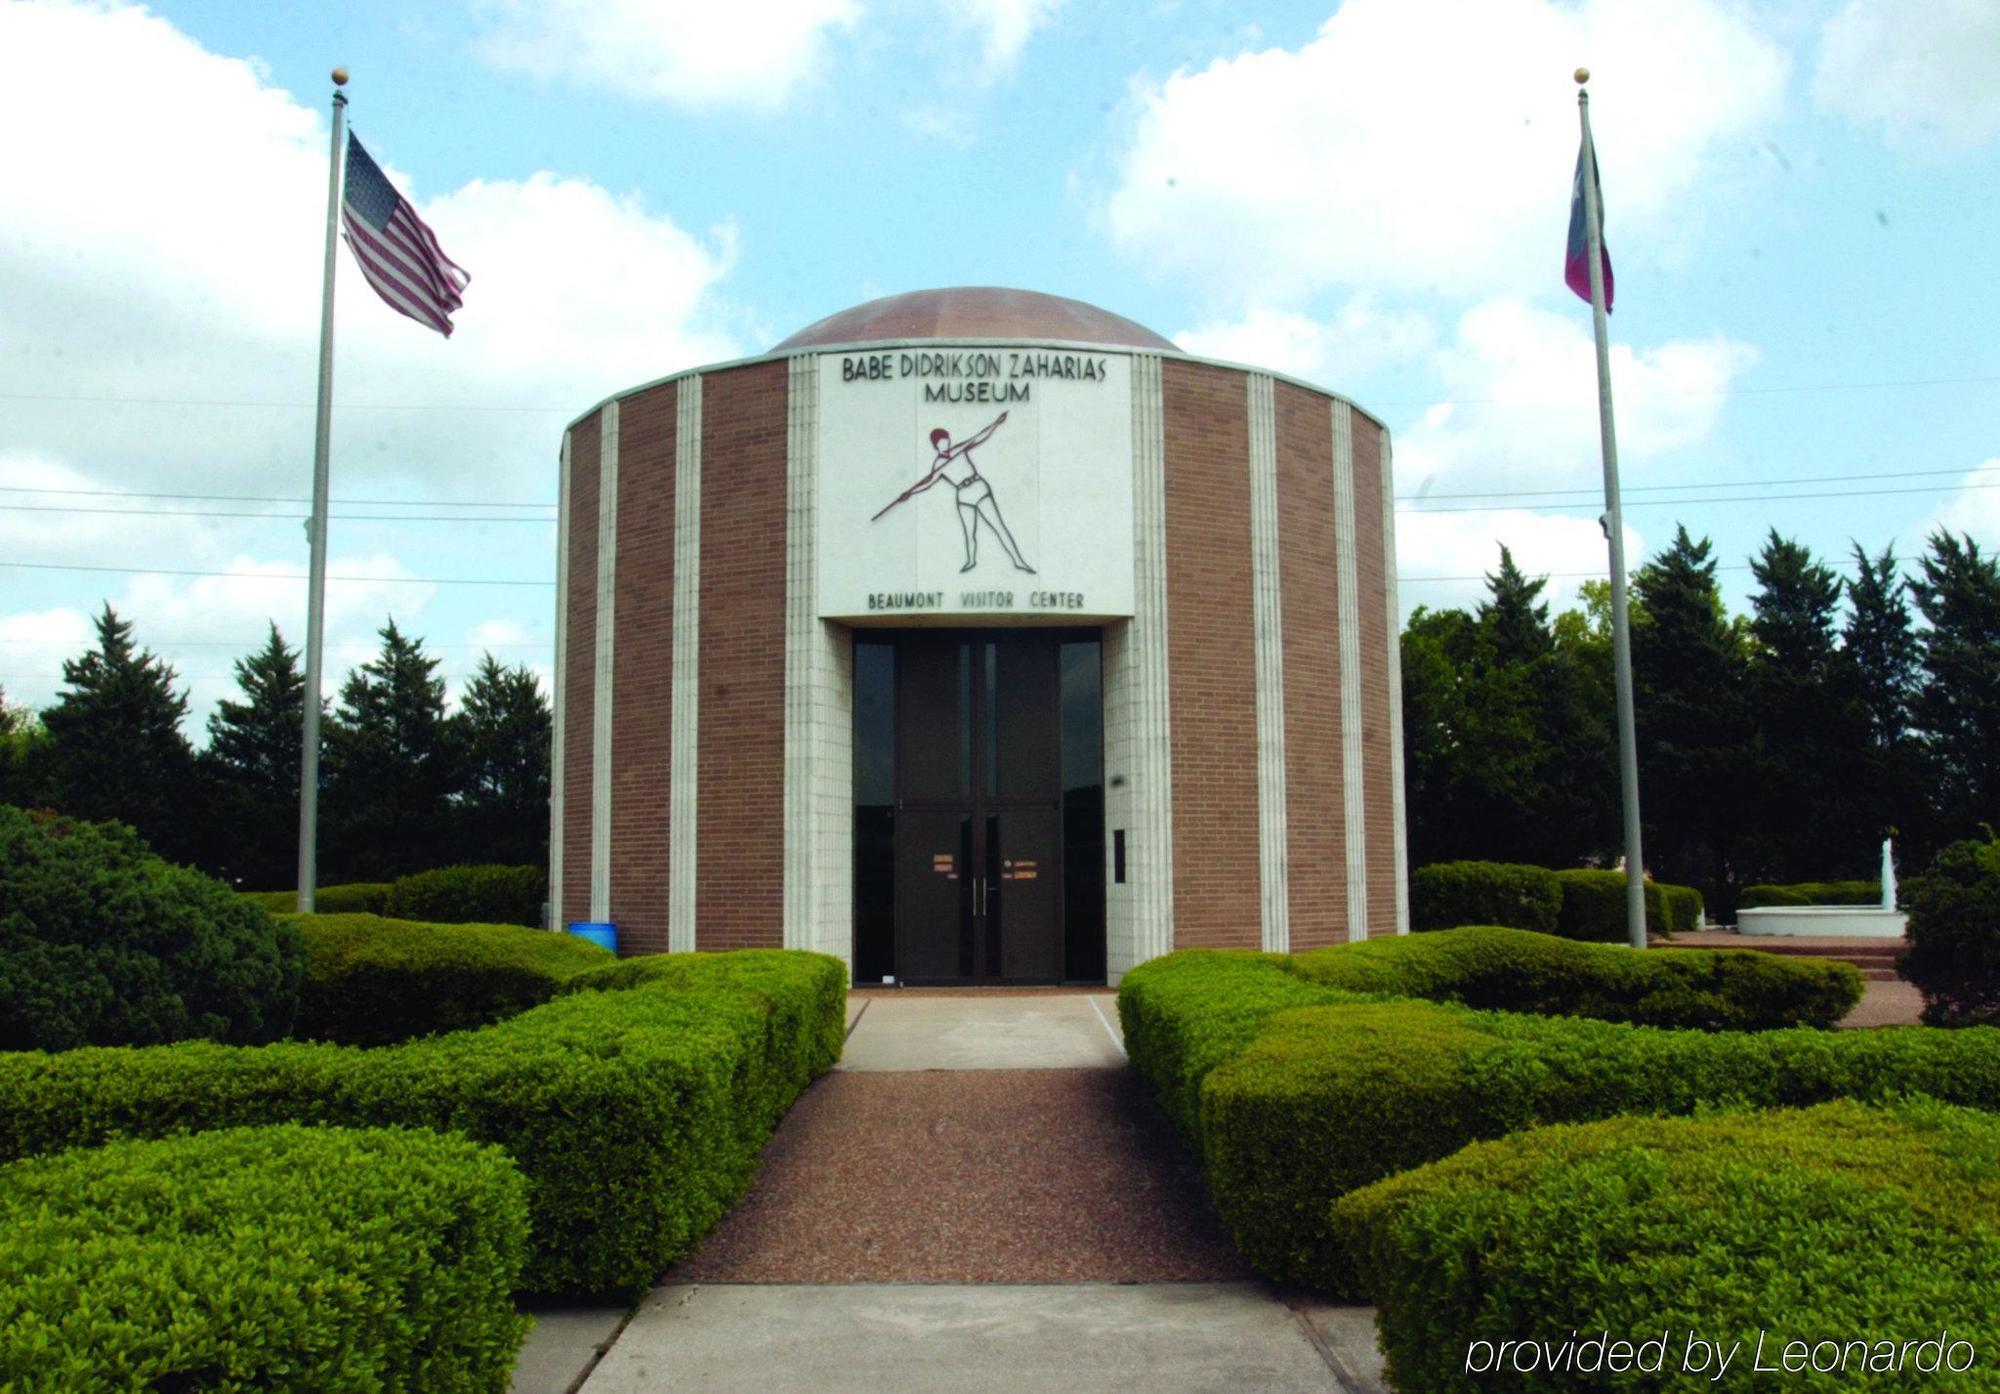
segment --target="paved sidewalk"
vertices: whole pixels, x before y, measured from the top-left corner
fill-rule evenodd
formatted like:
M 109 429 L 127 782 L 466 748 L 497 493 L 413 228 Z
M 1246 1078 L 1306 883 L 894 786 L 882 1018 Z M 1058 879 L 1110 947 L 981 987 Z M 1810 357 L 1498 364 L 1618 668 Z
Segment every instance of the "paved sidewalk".
M 530 1336 L 511 1394 L 628 1394 L 656 1390 L 896 1394 L 906 1390 L 1176 1394 L 1243 1389 L 1385 1394 L 1369 1308 L 1320 1304 L 1255 1282 L 1223 1233 L 1192 1163 L 1141 1083 L 1126 1068 L 1109 993 L 930 993 L 909 989 L 851 997 L 845 1059 L 798 1101 L 773 1138 L 750 1196 L 632 1312 L 559 1309 Z

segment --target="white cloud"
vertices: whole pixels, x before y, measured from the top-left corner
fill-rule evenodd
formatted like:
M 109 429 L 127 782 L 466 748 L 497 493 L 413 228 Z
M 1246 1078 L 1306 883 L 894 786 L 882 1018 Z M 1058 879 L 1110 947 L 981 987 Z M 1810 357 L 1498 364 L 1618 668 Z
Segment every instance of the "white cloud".
M 1031 36 L 1053 20 L 1064 0 L 949 0 L 943 7 L 958 28 L 975 33 L 980 39 L 984 69 L 989 78 L 1011 69 Z
M 1449 398 L 1398 434 L 1395 459 L 1398 493 L 1404 497 L 1489 490 L 1571 490 L 1590 487 L 1601 478 L 1594 347 L 1580 320 L 1504 298 L 1480 303 L 1460 318 L 1454 339 L 1435 359 Z M 1729 386 L 1760 358 L 1754 347 L 1719 334 L 1706 340 L 1677 340 L 1642 350 L 1614 343 L 1612 350 L 1613 397 L 1620 453 L 1630 478 L 1659 457 L 1707 439 L 1719 419 Z
M 1812 93 L 1819 108 L 1882 127 L 1889 140 L 1898 145 L 1966 149 L 2000 136 L 2000 7 L 1991 0 L 1850 0 L 1826 25 Z
M 637 98 L 700 107 L 778 108 L 798 87 L 825 76 L 829 33 L 853 27 L 862 10 L 855 0 L 737 0 L 713 5 L 671 0 L 478 0 L 473 9 L 484 25 L 478 51 L 493 66 L 543 79 L 562 78 Z
M 1940 506 L 1931 523 L 1923 529 L 1925 537 L 1938 528 L 1969 535 L 1985 548 L 2000 551 L 2000 455 L 1980 463 L 1962 479 L 1956 489 Z
M 1524 574 L 1552 578 L 1542 594 L 1554 612 L 1574 606 L 1581 579 L 1609 576 L 1609 556 L 1605 533 L 1597 520 L 1538 513 L 1521 509 L 1499 509 L 1475 512 L 1430 514 L 1399 512 L 1396 523 L 1399 584 L 1398 598 L 1404 619 L 1420 604 L 1434 610 L 1453 608 L 1474 609 L 1490 595 L 1483 577 L 1499 568 L 1499 546 L 1506 545 Z M 1635 568 L 1644 556 L 1642 535 L 1629 522 L 1624 529 L 1627 567 Z
M 1283 303 L 1326 284 L 1483 294 L 1546 285 L 1557 273 L 1578 134 L 1567 75 L 1572 63 L 1587 62 L 1600 77 L 1595 122 L 1615 251 L 1619 228 L 1683 231 L 1709 158 L 1721 143 L 1750 133 L 1779 110 L 1788 61 L 1719 0 L 1366 0 L 1347 0 L 1302 48 L 1248 52 L 1136 87 L 1130 105 L 1133 128 L 1106 211 L 1109 232 L 1120 250 L 1227 296 Z
M 291 493 L 309 475 L 327 139 L 321 118 L 260 80 L 252 64 L 206 53 L 165 21 L 135 9 L 20 3 L 0 6 L 0 128 L 37 134 L 10 145 L 10 178 L 0 182 L 0 342 L 7 346 L 12 391 L 44 397 L 0 417 L 0 450 L 30 451 L 130 488 L 200 477 L 210 492 Z M 449 343 L 387 310 L 340 255 L 335 441 L 336 490 L 400 479 L 445 492 L 477 481 L 478 497 L 548 498 L 551 443 L 563 420 L 613 389 L 740 349 L 713 294 L 735 260 L 731 231 L 700 240 L 661 214 L 582 180 L 540 172 L 523 181 L 480 181 L 417 202 L 447 249 L 474 277 Z M 176 92 L 173 122 L 154 118 L 157 91 Z M 159 210 L 186 204 L 194 190 L 202 217 L 161 217 Z M 217 402 L 273 402 L 269 410 L 211 406 Z M 385 403 L 433 408 L 384 413 Z
M 1335 387 L 1367 371 L 1419 357 L 1433 347 L 1436 332 L 1428 317 L 1413 311 L 1380 311 L 1366 296 L 1356 296 L 1329 320 L 1294 311 L 1257 306 L 1234 320 L 1217 321 L 1173 335 L 1175 342 L 1189 353 L 1263 368 Z

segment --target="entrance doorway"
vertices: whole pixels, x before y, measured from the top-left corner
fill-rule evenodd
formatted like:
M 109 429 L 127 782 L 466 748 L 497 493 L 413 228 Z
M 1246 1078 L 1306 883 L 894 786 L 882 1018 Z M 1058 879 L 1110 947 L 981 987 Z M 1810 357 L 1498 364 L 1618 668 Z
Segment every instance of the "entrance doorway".
M 1105 980 L 1101 655 L 1095 631 L 1020 629 L 1000 631 L 910 631 L 855 638 L 855 969 L 859 982 L 1031 984 Z

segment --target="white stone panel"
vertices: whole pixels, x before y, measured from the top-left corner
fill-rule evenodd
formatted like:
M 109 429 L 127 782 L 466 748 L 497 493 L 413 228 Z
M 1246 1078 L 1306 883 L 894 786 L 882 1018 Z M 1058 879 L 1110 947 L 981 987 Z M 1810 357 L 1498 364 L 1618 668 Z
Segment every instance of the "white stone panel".
M 681 379 L 677 392 L 675 495 L 673 655 L 670 745 L 669 948 L 676 953 L 696 948 L 698 773 L 701 457 L 702 378 L 697 374 Z
M 563 873 L 566 688 L 567 613 L 569 593 L 569 531 L 571 516 L 571 464 L 572 432 L 564 431 L 560 455 L 557 548 L 557 582 L 555 606 L 551 760 L 549 879 L 550 928 L 562 930 L 565 911 L 562 899 Z
M 1337 399 L 1332 403 L 1337 611 L 1340 675 L 1340 708 L 1342 741 L 1343 813 L 1345 844 L 1347 935 L 1351 941 L 1367 937 L 1368 910 L 1362 695 L 1360 686 L 1361 654 L 1356 545 L 1358 536 L 1354 490 L 1353 413 L 1348 403 Z
M 1106 623 L 1103 632 L 1106 800 L 1107 970 L 1112 985 L 1133 966 L 1173 949 L 1173 847 L 1167 632 L 1163 385 L 1159 357 L 1143 354 L 1131 356 L 1131 451 L 1133 615 L 1129 621 Z M 1126 841 L 1126 883 L 1116 883 L 1114 834 L 1122 828 Z
M 619 405 L 615 400 L 605 403 L 601 415 L 594 685 L 590 895 L 590 920 L 602 923 L 610 919 L 611 811 L 611 785 L 614 690 L 614 666 L 618 475 Z
M 1287 803 L 1284 718 L 1284 677 L 1277 499 L 1274 379 L 1265 373 L 1249 373 L 1245 378 L 1247 400 L 1249 491 L 1251 507 L 1253 624 L 1262 949 L 1271 952 L 1289 951 Z
M 818 616 L 860 623 L 921 617 L 930 622 L 1033 616 L 1086 622 L 1133 615 L 1132 358 L 1116 352 L 941 344 L 816 356 L 819 383 L 817 492 L 819 525 L 827 544 L 817 549 Z

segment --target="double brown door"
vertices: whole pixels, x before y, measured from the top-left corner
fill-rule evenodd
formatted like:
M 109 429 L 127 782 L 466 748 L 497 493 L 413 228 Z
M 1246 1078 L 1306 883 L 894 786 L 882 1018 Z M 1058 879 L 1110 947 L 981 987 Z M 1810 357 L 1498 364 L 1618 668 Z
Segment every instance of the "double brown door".
M 896 647 L 895 958 L 901 979 L 911 982 L 1056 982 L 1064 977 L 1063 903 L 1063 780 L 1058 637 L 1045 632 L 901 635 Z

